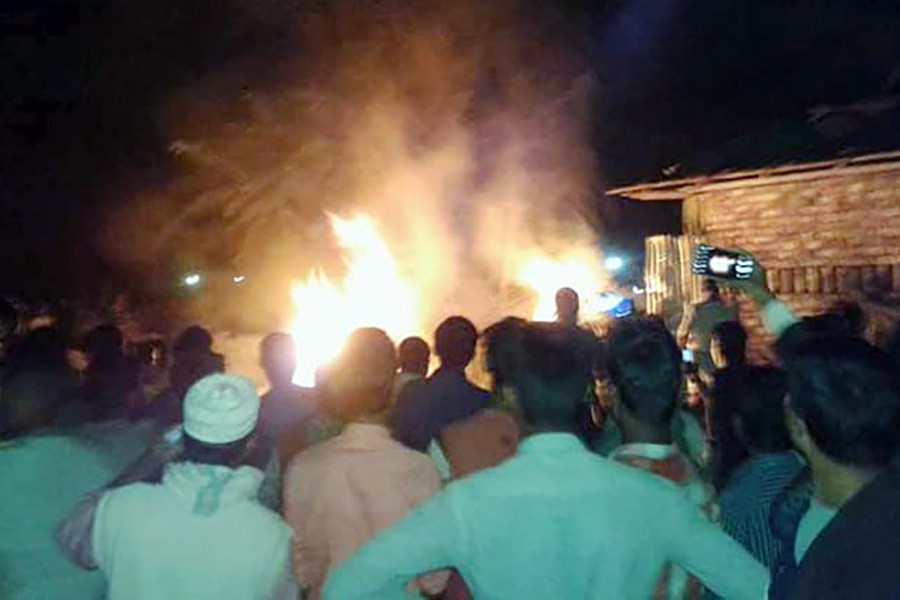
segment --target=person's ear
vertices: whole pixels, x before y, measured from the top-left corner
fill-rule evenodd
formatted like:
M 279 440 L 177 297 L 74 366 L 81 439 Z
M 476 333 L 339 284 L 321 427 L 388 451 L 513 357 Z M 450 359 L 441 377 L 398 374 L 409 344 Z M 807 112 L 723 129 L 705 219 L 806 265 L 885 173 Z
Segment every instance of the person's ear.
M 786 399 L 784 412 L 786 425 L 792 442 L 797 450 L 806 455 L 813 445 L 812 439 L 805 423 L 790 406 L 789 399 Z
M 612 417 L 615 422 L 620 423 L 623 416 L 622 412 L 624 409 L 620 398 L 620 394 L 616 385 L 608 377 L 603 388 L 604 393 L 601 401 L 601 405 L 607 416 Z

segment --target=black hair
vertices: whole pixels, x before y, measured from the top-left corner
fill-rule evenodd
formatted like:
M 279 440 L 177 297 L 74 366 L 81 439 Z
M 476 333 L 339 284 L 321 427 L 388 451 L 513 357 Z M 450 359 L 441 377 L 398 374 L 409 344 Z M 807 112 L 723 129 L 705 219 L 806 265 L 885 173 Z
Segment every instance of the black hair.
M 705 279 L 702 285 L 703 291 L 707 292 L 712 297 L 717 299 L 720 295 L 720 290 L 718 285 L 716 281 L 712 279 Z
M 232 467 L 247 463 L 250 458 L 251 442 L 253 438 L 253 433 L 239 440 L 224 444 L 211 444 L 199 441 L 184 433 L 183 438 L 183 456 L 187 461 L 195 463 Z
M 408 337 L 401 342 L 398 348 L 399 367 L 403 372 L 416 373 L 423 375 L 427 374 L 430 358 L 430 348 L 427 342 L 423 339 L 419 337 Z
M 7 363 L 11 370 L 24 369 L 46 369 L 54 371 L 66 371 L 68 367 L 66 338 L 59 330 L 53 327 L 41 327 L 29 332 L 10 347 Z
M 806 325 L 800 322 L 784 336 L 779 348 L 785 366 L 791 408 L 805 424 L 817 447 L 835 462 L 861 467 L 881 467 L 888 464 L 900 444 L 900 397 L 897 376 L 887 355 L 856 336 L 805 331 Z
M 486 348 L 485 354 L 487 371 L 492 375 L 495 388 L 498 388 L 511 382 L 520 359 L 521 339 L 523 330 L 527 323 L 524 319 L 516 317 L 508 317 L 486 328 L 483 336 Z
M 755 453 L 773 453 L 789 451 L 792 446 L 784 416 L 784 399 L 787 392 L 786 378 L 783 372 L 773 367 L 743 365 L 726 370 L 717 376 L 710 413 L 711 421 L 710 425 L 715 441 L 712 474 L 712 483 L 717 490 L 721 490 L 734 470 Z M 741 431 L 736 431 L 736 423 L 741 424 Z
M 746 355 L 747 335 L 746 331 L 738 321 L 726 321 L 717 325 L 712 332 L 712 336 L 718 341 L 729 367 L 746 363 Z
M 383 330 L 375 328 L 360 328 L 351 333 L 340 355 L 328 368 L 323 400 L 324 407 L 329 414 L 348 422 L 360 417 L 377 415 L 384 412 L 390 406 L 390 397 L 397 365 L 396 351 L 393 342 Z
M 618 389 L 620 399 L 632 414 L 646 423 L 661 425 L 670 420 L 678 404 L 682 382 L 680 351 L 671 333 L 657 321 L 640 317 L 619 320 L 613 328 L 609 339 L 607 353 L 607 370 L 611 379 Z
M 862 307 L 857 303 L 852 301 L 842 300 L 832 305 L 829 309 L 827 314 L 839 320 L 837 324 L 849 335 L 862 337 L 866 328 L 866 317 Z
M 513 381 L 525 421 L 532 426 L 570 431 L 578 431 L 584 407 L 586 394 L 592 380 L 590 357 L 572 329 L 555 324 L 545 323 L 533 323 L 524 326 L 521 331 L 521 343 L 518 363 L 513 374 Z
M 173 352 L 178 353 L 193 352 L 198 353 L 211 352 L 213 341 L 212 336 L 208 330 L 198 325 L 192 325 L 180 333 L 173 344 Z
M 96 327 L 89 332 L 85 344 L 87 353 L 93 362 L 104 363 L 117 360 L 123 354 L 124 341 L 124 337 L 120 329 L 114 325 L 110 324 L 104 324 Z
M 435 345 L 436 353 L 440 358 L 443 366 L 454 368 L 465 368 L 474 358 L 478 335 L 477 330 L 472 322 L 462 316 L 452 316 L 443 321 L 438 327 L 435 333 Z
M 568 316 L 577 317 L 580 307 L 580 298 L 578 293 L 573 288 L 565 287 L 557 291 L 555 298 L 555 302 L 557 313 L 560 318 Z
M 295 344 L 292 336 L 286 333 L 276 332 L 265 336 L 260 345 L 261 365 L 270 379 L 291 379 L 296 366 Z

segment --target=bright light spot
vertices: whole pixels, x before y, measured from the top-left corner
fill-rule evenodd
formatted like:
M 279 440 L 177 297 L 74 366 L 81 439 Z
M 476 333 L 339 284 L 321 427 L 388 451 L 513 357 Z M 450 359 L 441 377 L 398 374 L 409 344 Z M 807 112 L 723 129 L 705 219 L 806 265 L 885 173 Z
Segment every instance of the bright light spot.
M 379 234 L 375 223 L 370 216 L 362 214 L 348 220 L 331 214 L 331 225 L 340 245 L 344 251 L 348 271 L 342 282 L 333 282 L 320 270 L 311 272 L 305 283 L 295 282 L 292 287 L 292 296 L 296 314 L 290 330 L 296 340 L 298 361 L 294 381 L 299 385 L 312 387 L 315 383 L 315 370 L 334 359 L 341 350 L 349 334 L 356 328 L 367 326 L 378 327 L 384 330 L 396 341 L 418 332 L 418 300 L 413 287 L 403 279 L 388 247 Z
M 646 290 L 638 285 L 633 285 L 632 290 L 633 294 L 638 295 L 642 295 L 644 294 Z
M 192 273 L 184 276 L 183 283 L 187 286 L 194 287 L 200 284 L 202 279 L 200 274 L 196 273 Z
M 604 263 L 606 269 L 611 272 L 616 272 L 620 270 L 624 267 L 624 261 L 621 257 L 613 255 L 607 258 Z
M 246 277 L 242 275 L 237 275 L 233 277 L 233 281 L 235 284 L 239 284 L 243 283 L 246 279 Z
M 724 255 L 713 255 L 709 261 L 709 271 L 713 274 L 723 276 L 727 276 L 737 261 L 735 258 Z
M 583 251 L 556 258 L 545 256 L 535 256 L 523 261 L 518 273 L 518 280 L 537 294 L 537 303 L 531 318 L 536 321 L 553 321 L 556 317 L 556 308 L 555 297 L 558 290 L 564 287 L 572 288 L 578 293 L 581 301 L 581 315 L 586 316 L 597 314 L 596 295 L 603 286 L 604 277 L 599 268 L 599 257 L 588 251 Z

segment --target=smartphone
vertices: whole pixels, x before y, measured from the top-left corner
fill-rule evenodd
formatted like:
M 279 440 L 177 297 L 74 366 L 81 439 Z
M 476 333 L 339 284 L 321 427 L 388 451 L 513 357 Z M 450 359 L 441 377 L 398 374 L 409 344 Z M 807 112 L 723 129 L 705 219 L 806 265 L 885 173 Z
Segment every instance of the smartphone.
M 695 359 L 694 350 L 686 348 L 682 350 L 682 359 L 684 363 L 690 363 L 688 364 L 694 363 Z
M 744 254 L 727 250 L 704 244 L 700 244 L 696 251 L 693 263 L 693 273 L 699 276 L 741 280 L 750 278 L 754 271 L 754 262 L 752 258 Z

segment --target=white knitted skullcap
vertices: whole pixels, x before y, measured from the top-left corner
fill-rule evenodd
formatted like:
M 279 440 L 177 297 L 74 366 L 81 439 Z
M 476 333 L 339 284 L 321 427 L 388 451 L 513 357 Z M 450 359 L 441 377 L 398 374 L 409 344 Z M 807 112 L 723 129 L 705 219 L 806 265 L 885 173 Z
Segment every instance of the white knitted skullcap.
M 251 381 L 243 377 L 226 374 L 213 374 L 198 381 L 187 392 L 183 407 L 183 425 L 185 434 L 199 441 L 210 444 L 225 444 L 239 440 L 250 434 L 256 426 L 260 405 L 260 400 Z

